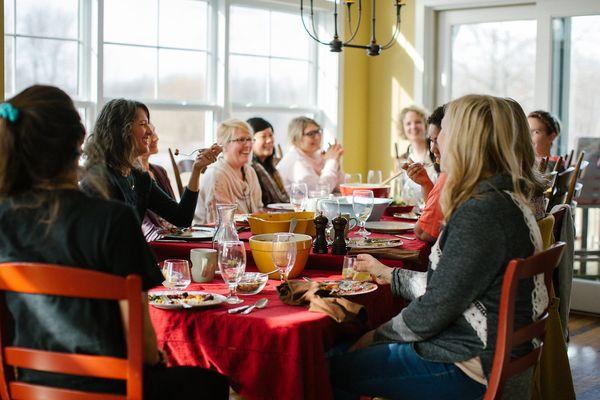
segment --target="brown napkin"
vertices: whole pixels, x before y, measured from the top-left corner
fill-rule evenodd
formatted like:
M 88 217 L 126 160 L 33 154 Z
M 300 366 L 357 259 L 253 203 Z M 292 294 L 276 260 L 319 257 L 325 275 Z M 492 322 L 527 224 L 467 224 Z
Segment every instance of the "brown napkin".
M 350 249 L 349 254 L 368 254 L 372 255 L 377 258 L 383 258 L 395 260 L 404 260 L 417 262 L 419 259 L 419 251 L 394 248 L 382 248 L 380 249 Z
M 309 305 L 309 311 L 325 313 L 339 323 L 341 330 L 347 333 L 355 333 L 364 331 L 367 327 L 367 312 L 363 305 L 358 304 L 341 297 L 332 297 L 328 291 L 320 289 L 318 282 L 309 282 L 301 280 L 290 280 L 281 284 L 276 288 L 279 294 L 280 299 L 286 304 L 291 305 Z

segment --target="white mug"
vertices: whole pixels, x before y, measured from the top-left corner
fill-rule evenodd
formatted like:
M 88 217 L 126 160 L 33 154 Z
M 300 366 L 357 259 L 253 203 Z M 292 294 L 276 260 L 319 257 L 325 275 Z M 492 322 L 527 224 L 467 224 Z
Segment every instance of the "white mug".
M 213 249 L 204 249 L 199 248 L 190 250 L 190 259 L 192 264 L 191 273 L 193 281 L 198 283 L 207 282 L 211 282 L 214 278 L 215 271 L 217 266 L 217 250 Z

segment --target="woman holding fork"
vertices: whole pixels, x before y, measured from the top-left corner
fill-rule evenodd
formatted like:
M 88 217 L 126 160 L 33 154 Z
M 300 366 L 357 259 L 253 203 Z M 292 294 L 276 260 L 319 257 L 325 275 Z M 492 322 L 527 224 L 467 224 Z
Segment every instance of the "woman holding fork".
M 200 174 L 209 165 L 214 162 L 221 149 L 218 145 L 200 151 L 195 160 L 188 185 L 178 203 L 168 196 L 147 173 L 136 167 L 137 158 L 149 152 L 149 145 L 152 133 L 149 123 L 150 116 L 148 108 L 140 102 L 123 99 L 115 99 L 108 102 L 102 109 L 96 121 L 93 131 L 87 139 L 84 146 L 86 176 L 81 185 L 88 191 L 121 201 L 135 208 L 140 222 L 149 209 L 175 226 L 186 227 L 191 225 L 198 196 Z

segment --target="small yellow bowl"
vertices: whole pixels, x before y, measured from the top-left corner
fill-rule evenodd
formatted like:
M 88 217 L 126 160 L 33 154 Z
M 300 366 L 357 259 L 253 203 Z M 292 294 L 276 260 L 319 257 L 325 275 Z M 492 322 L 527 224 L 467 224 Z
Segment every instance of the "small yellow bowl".
M 314 212 L 288 212 L 284 213 L 254 213 L 248 216 L 248 221 L 251 231 L 254 235 L 281 232 L 289 232 L 290 222 L 292 218 L 296 218 L 297 224 L 294 233 L 302 234 L 306 234 L 314 237 L 316 234 L 314 223 Z
M 274 235 L 270 233 L 251 236 L 249 240 L 250 248 L 255 262 L 260 272 L 267 273 L 277 269 L 272 260 L 272 245 Z M 302 272 L 307 262 L 312 244 L 312 237 L 304 234 L 295 234 L 294 239 L 297 251 L 296 260 L 293 267 L 288 276 L 289 279 L 298 277 Z M 278 272 L 270 275 L 270 279 L 280 279 Z

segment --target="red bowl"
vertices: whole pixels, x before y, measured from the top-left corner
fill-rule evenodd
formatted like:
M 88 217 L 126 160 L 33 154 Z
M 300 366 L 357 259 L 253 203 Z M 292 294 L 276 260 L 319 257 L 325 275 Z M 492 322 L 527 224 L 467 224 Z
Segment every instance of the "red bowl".
M 355 190 L 369 190 L 373 191 L 374 197 L 381 198 L 388 198 L 389 196 L 391 187 L 388 185 L 364 184 L 354 183 L 352 184 L 340 184 L 340 191 L 343 196 L 352 196 Z

